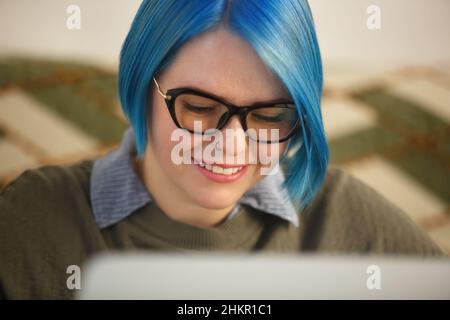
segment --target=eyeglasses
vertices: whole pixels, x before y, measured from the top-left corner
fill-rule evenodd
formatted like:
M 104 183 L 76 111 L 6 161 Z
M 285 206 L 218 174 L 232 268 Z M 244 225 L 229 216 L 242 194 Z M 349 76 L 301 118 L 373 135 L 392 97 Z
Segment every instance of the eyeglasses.
M 268 102 L 260 103 L 256 103 L 250 106 L 237 106 L 230 103 L 221 98 L 205 92 L 190 88 L 180 88 L 170 89 L 163 93 L 154 77 L 153 78 L 159 93 L 165 100 L 172 119 L 177 127 L 188 131 L 195 134 L 208 134 L 204 132 L 213 129 L 220 130 L 226 126 L 229 121 L 234 115 L 238 116 L 242 127 L 249 137 L 254 140 L 261 143 L 279 143 L 287 140 L 299 131 L 300 119 L 296 108 L 294 102 L 284 99 Z M 194 131 L 194 121 L 201 121 L 202 127 L 202 131 Z

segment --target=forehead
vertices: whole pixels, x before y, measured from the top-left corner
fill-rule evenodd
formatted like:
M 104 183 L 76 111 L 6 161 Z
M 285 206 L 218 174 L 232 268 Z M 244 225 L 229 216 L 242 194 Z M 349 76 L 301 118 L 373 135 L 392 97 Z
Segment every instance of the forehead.
M 239 37 L 224 29 L 220 29 L 203 34 L 189 41 L 179 50 L 173 62 L 160 77 L 159 81 L 165 90 L 177 87 L 193 87 L 222 97 L 235 104 L 248 104 L 257 101 L 265 101 L 288 97 L 287 91 L 279 80 L 266 66 L 251 46 Z

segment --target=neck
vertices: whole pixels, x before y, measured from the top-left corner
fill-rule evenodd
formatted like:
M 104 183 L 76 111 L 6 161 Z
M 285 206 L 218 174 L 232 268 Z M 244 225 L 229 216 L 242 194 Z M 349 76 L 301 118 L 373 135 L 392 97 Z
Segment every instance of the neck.
M 183 191 L 164 174 L 162 169 L 157 164 L 157 160 L 150 151 L 145 153 L 144 157 L 140 159 L 136 157 L 133 158 L 136 172 L 146 187 L 153 200 L 164 213 L 170 218 L 176 221 L 186 224 L 201 228 L 211 228 L 220 225 L 225 219 L 234 206 L 222 209 L 211 209 L 202 207 L 193 202 Z

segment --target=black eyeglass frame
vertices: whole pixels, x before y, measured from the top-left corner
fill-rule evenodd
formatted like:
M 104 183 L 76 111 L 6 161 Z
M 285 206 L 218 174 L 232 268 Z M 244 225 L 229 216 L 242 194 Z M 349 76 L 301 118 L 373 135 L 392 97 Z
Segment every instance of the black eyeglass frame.
M 184 127 L 178 122 L 175 110 L 175 101 L 178 96 L 182 94 L 190 94 L 211 99 L 224 105 L 229 110 L 226 114 L 226 118 L 219 122 L 217 127 L 215 129 L 220 130 L 224 128 L 232 117 L 232 116 L 237 115 L 244 131 L 247 131 L 247 115 L 252 111 L 265 108 L 273 108 L 275 104 L 282 105 L 293 105 L 296 112 L 295 104 L 293 101 L 285 99 L 280 99 L 268 102 L 261 102 L 255 103 L 249 106 L 238 106 L 233 104 L 218 96 L 195 89 L 187 87 L 169 89 L 164 94 L 158 84 L 155 78 L 153 78 L 158 90 L 158 93 L 163 97 L 165 101 L 172 119 L 177 127 L 188 131 L 194 134 L 199 134 L 199 133 Z M 280 143 L 288 140 L 298 133 L 298 130 L 300 126 L 300 118 L 299 115 L 293 127 L 287 136 L 277 141 L 270 141 L 272 140 L 263 141 L 255 140 L 259 143 L 264 143 L 268 144 L 273 143 Z M 201 133 L 203 136 L 204 132 Z

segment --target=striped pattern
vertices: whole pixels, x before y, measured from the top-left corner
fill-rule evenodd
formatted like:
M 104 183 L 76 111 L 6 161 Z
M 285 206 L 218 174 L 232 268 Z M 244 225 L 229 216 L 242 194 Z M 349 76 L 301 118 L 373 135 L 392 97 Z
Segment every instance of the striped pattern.
M 141 207 L 152 201 L 146 189 L 142 184 L 133 169 L 132 161 L 131 157 L 133 144 L 133 135 L 131 129 L 125 132 L 122 144 L 118 149 L 106 155 L 94 162 L 94 164 L 91 175 L 91 182 L 90 191 L 92 207 L 97 224 L 101 228 L 105 228 L 123 219 Z
M 19 91 L 13 91 L 0 96 L 0 120 L 4 127 L 14 128 L 15 133 L 21 136 L 29 141 L 38 148 L 44 155 L 60 156 L 67 155 L 71 153 L 76 154 L 80 152 L 86 152 L 95 148 L 97 143 L 96 140 L 89 136 L 83 131 L 74 126 L 71 122 L 64 121 L 37 101 L 25 94 Z M 21 122 L 21 126 L 14 125 Z M 45 130 L 40 129 L 45 127 Z

